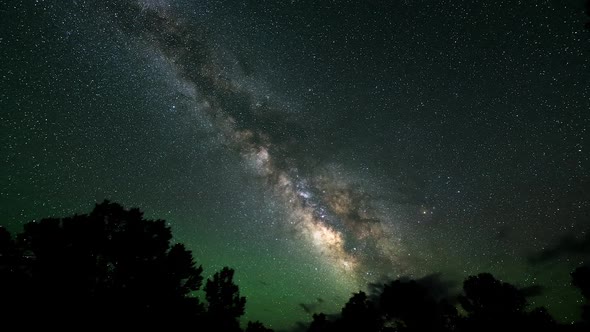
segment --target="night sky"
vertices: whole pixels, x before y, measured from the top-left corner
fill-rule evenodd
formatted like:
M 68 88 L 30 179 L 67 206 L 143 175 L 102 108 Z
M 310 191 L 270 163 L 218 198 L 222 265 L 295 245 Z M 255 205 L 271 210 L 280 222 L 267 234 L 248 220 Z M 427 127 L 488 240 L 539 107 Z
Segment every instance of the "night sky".
M 519 286 L 544 285 L 544 292 L 532 300 L 564 322 L 578 319 L 579 294 L 570 286 L 569 272 L 590 260 L 590 31 L 585 31 L 584 1 L 369 0 L 365 1 L 194 1 L 139 0 L 83 1 L 3 0 L 0 6 L 0 223 L 17 233 L 25 222 L 46 217 L 85 213 L 104 198 L 144 210 L 148 218 L 164 218 L 171 226 L 176 241 L 186 244 L 208 276 L 226 265 L 236 269 L 236 281 L 247 300 L 246 319 L 259 320 L 276 329 L 288 329 L 311 318 L 310 312 L 336 312 L 353 293 L 376 281 L 405 276 L 417 278 L 437 273 L 457 291 L 466 276 L 486 271 Z

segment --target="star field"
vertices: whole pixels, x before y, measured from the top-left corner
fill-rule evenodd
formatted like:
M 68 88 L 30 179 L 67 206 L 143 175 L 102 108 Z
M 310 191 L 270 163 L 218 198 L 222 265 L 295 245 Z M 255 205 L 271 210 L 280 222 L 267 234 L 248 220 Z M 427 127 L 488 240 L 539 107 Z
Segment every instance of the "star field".
M 335 312 L 352 293 L 382 279 L 439 273 L 458 287 L 464 277 L 484 270 L 518 285 L 551 285 L 533 302 L 547 307 L 561 321 L 575 320 L 577 294 L 569 284 L 569 272 L 589 259 L 588 253 L 562 245 L 565 239 L 584 242 L 590 229 L 588 128 L 590 124 L 590 33 L 584 30 L 583 2 L 521 1 L 310 1 L 75 1 L 60 3 L 39 0 L 10 2 L 0 6 L 0 102 L 1 138 L 0 223 L 15 232 L 29 220 L 88 212 L 95 202 L 105 198 L 142 209 L 150 217 L 166 219 L 177 241 L 185 243 L 208 274 L 226 265 L 236 268 L 236 282 L 248 300 L 246 319 L 259 320 L 276 329 L 289 329 L 310 318 L 309 311 Z

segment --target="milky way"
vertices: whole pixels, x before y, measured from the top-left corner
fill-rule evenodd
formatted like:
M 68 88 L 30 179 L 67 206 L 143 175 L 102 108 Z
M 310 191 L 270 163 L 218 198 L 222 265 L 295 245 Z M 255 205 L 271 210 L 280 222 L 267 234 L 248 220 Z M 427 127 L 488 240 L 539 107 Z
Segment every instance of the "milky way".
M 320 164 L 310 169 L 300 167 L 299 155 L 293 151 L 300 142 L 275 140 L 276 133 L 260 129 L 262 123 L 269 120 L 268 113 L 273 115 L 272 121 L 286 121 L 276 114 L 284 113 L 282 104 L 268 102 L 269 97 L 259 95 L 244 82 L 241 68 L 227 59 L 236 59 L 227 50 L 211 47 L 202 27 L 190 26 L 177 18 L 164 1 L 146 1 L 135 4 L 131 3 L 118 13 L 126 13 L 119 21 L 125 33 L 147 42 L 153 53 L 162 55 L 153 61 L 164 61 L 171 87 L 176 87 L 186 98 L 192 111 L 207 116 L 207 120 L 219 134 L 222 143 L 239 154 L 257 177 L 270 187 L 288 211 L 290 216 L 286 223 L 295 230 L 304 241 L 312 244 L 318 254 L 342 274 L 347 275 L 362 284 L 371 281 L 377 276 L 381 277 L 384 266 L 398 274 L 407 273 L 407 268 L 400 257 L 403 250 L 402 244 L 391 235 L 396 231 L 384 225 L 382 218 L 372 205 L 371 195 L 349 182 L 343 176 Z

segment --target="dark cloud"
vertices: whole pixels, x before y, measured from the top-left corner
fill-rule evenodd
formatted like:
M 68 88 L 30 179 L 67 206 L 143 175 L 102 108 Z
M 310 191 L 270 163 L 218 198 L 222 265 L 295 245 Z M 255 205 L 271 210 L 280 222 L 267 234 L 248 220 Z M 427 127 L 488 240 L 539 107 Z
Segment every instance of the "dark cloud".
M 545 263 L 563 256 L 577 256 L 586 257 L 590 256 L 590 232 L 585 232 L 585 235 L 581 237 L 577 237 L 573 234 L 569 234 L 563 237 L 556 243 L 552 246 L 534 254 L 528 257 L 531 264 L 540 264 Z
M 416 281 L 420 285 L 429 291 L 435 299 L 440 300 L 444 298 L 453 298 L 454 292 L 458 287 L 458 283 L 447 279 L 443 279 L 442 274 L 439 272 L 430 274 L 418 279 L 413 279 L 409 277 L 402 277 L 397 280 L 404 282 L 408 282 L 412 280 Z M 379 282 L 371 283 L 368 286 L 368 291 L 371 298 L 375 299 L 381 294 L 385 285 L 393 281 L 392 279 L 383 279 Z
M 289 332 L 303 332 L 307 331 L 309 326 L 309 322 L 296 322 L 295 327 L 289 330 Z
M 298 305 L 302 308 L 304 312 L 308 314 L 312 314 L 318 312 L 319 307 L 325 302 L 323 298 L 317 298 L 315 302 L 307 303 L 299 303 Z
M 429 290 L 433 297 L 439 300 L 443 298 L 449 297 L 453 291 L 458 286 L 457 282 L 442 278 L 442 274 L 440 272 L 427 275 L 417 280 L 418 284 L 422 285 L 424 287 Z
M 310 314 L 314 311 L 315 305 L 314 303 L 309 304 L 307 303 L 299 303 L 299 305 L 303 310 L 306 313 Z

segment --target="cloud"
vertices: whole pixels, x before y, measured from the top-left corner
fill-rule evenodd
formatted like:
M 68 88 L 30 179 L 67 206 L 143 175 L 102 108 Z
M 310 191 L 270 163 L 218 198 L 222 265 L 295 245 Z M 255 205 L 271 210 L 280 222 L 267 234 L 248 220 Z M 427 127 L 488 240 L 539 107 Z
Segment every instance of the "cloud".
M 318 312 L 319 307 L 325 302 L 322 298 L 317 298 L 315 302 L 307 303 L 299 303 L 298 305 L 302 308 L 304 312 L 308 314 L 312 314 Z
M 585 232 L 584 236 L 580 238 L 572 234 L 569 234 L 563 237 L 556 243 L 552 246 L 536 253 L 530 256 L 528 260 L 532 264 L 541 264 L 558 258 L 564 256 L 573 256 L 586 257 L 590 256 L 590 232 Z
M 315 311 L 315 303 L 299 303 L 298 305 L 302 308 L 305 313 L 309 314 Z
M 423 287 L 437 300 L 453 298 L 454 291 L 458 286 L 457 282 L 446 279 L 443 278 L 441 273 L 432 273 L 418 279 L 413 279 L 409 277 L 402 277 L 398 279 L 403 282 L 409 282 L 413 280 L 421 286 Z M 375 300 L 382 294 L 384 285 L 394 281 L 390 279 L 384 279 L 379 282 L 369 283 L 368 289 L 371 299 Z
M 441 273 L 434 273 L 425 276 L 417 280 L 417 283 L 426 288 L 434 298 L 438 300 L 449 297 L 452 291 L 457 287 L 457 283 L 453 281 L 447 279 L 443 279 Z

